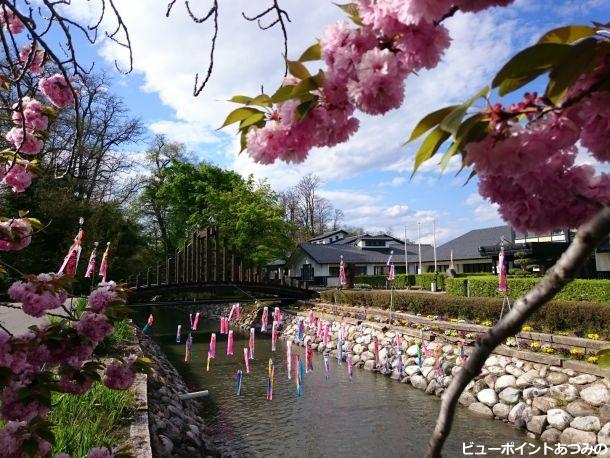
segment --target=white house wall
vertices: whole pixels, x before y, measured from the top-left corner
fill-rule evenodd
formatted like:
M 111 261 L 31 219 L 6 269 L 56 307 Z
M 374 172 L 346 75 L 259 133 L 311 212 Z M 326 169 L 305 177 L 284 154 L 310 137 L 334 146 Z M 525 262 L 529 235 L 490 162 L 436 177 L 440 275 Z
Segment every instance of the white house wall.
M 610 271 L 610 253 L 596 253 L 595 257 L 596 263 L 596 270 L 599 271 Z

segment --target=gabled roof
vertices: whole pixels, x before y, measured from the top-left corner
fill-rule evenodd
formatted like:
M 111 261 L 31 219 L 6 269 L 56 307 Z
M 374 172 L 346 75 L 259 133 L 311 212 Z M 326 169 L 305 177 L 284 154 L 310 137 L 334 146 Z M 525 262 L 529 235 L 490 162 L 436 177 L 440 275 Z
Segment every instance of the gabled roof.
M 371 249 L 363 249 L 354 245 L 326 244 L 320 244 L 302 243 L 297 247 L 319 264 L 338 264 L 342 255 L 345 263 L 363 263 L 386 264 L 390 251 L 394 252 L 392 260 L 396 264 L 404 263 L 404 249 L 389 248 Z M 418 261 L 418 245 L 407 245 L 407 254 L 409 263 Z M 431 245 L 422 245 L 422 259 L 426 252 L 432 250 Z
M 360 236 L 347 236 L 332 243 L 335 245 L 340 245 L 353 244 L 357 242 L 360 238 Z
M 332 236 L 336 234 L 342 233 L 347 234 L 347 231 L 343 230 L 333 230 L 335 231 L 330 231 L 320 234 L 313 238 L 308 240 L 308 242 L 311 242 L 321 240 Z
M 514 231 L 507 225 L 472 230 L 444 244 L 437 247 L 437 261 L 449 261 L 451 258 L 451 251 L 453 251 L 453 261 L 463 259 L 488 259 L 482 257 L 479 252 L 479 247 L 484 246 L 492 246 L 500 243 L 502 237 L 509 242 L 514 243 Z M 422 252 L 422 261 L 433 261 L 434 257 L 433 250 L 425 255 Z

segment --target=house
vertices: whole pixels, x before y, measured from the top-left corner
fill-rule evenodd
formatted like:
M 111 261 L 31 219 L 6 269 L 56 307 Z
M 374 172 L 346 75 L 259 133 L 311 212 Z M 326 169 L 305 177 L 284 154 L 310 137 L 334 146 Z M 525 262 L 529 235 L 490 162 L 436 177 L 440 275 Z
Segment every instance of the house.
M 396 274 L 405 273 L 405 246 L 404 241 L 385 234 L 374 235 L 366 234 L 354 236 L 350 236 L 343 230 L 330 233 L 326 233 L 298 245 L 296 250 L 287 262 L 285 268 L 288 276 L 310 282 L 322 286 L 339 286 L 339 264 L 342 256 L 346 267 L 346 274 L 352 277 L 356 275 L 387 275 L 388 271 L 387 261 L 391 252 Z M 409 273 L 415 273 L 419 255 L 419 247 L 415 244 L 407 244 L 407 260 L 409 268 Z M 422 254 L 433 249 L 430 245 L 421 245 Z
M 406 244 L 401 240 L 386 234 L 373 235 L 367 234 L 351 236 L 345 231 L 328 232 L 299 245 L 284 267 L 284 275 L 310 282 L 316 285 L 333 287 L 339 285 L 339 263 L 342 256 L 348 277 L 359 275 L 386 275 L 388 271 L 387 261 L 391 251 L 396 273 L 435 272 L 445 272 L 451 267 L 459 274 L 478 273 L 495 273 L 501 246 L 504 246 L 510 269 L 514 268 L 513 260 L 517 253 L 522 253 L 535 260 L 543 271 L 553 265 L 573 240 L 574 232 L 567 229 L 561 229 L 545 233 L 518 233 L 507 225 L 472 230 L 437 247 L 435 264 L 435 249 L 430 245 Z M 604 244 L 600 245 L 595 254 L 581 271 L 580 276 L 587 278 L 610 278 L 610 243 L 608 239 Z

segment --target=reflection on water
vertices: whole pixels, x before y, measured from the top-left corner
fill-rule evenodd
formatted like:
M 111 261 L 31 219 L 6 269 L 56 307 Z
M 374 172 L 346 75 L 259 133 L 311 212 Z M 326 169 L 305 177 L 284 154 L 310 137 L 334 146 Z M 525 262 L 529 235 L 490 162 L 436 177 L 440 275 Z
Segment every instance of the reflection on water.
M 304 375 L 303 397 L 298 399 L 294 379 L 287 380 L 285 341 L 279 342 L 277 352 L 272 353 L 270 337 L 256 335 L 255 360 L 251 362 L 251 374 L 246 374 L 243 365 L 243 349 L 248 343 L 248 335 L 235 333 L 235 356 L 226 356 L 227 335 L 218 335 L 219 323 L 202 321 L 194 337 L 191 365 L 184 364 L 184 344 L 176 344 L 173 337 L 156 338 L 192 389 L 209 389 L 210 395 L 204 402 L 202 414 L 219 444 L 241 456 L 338 457 L 370 456 L 381 457 L 419 457 L 423 455 L 440 406 L 439 400 L 409 386 L 405 386 L 384 376 L 355 368 L 353 382 L 349 382 L 345 361 L 341 367 L 332 358 L 330 380 L 325 380 L 321 354 L 314 352 L 314 372 Z M 459 407 L 452 433 L 444 449 L 444 457 L 462 457 L 462 442 L 484 444 L 488 447 L 499 447 L 506 442 L 535 442 L 520 431 L 502 422 L 476 417 Z M 268 360 L 271 356 L 276 366 L 273 401 L 265 400 Z M 212 361 L 210 373 L 205 369 L 208 346 L 212 330 L 217 333 L 216 359 Z M 180 319 L 184 329 L 188 329 L 188 317 L 176 312 L 166 317 L 174 331 Z M 236 395 L 236 372 L 239 368 L 244 370 L 241 396 Z M 299 353 L 304 360 L 304 349 L 293 344 L 293 355 Z M 486 456 L 502 456 L 497 451 Z

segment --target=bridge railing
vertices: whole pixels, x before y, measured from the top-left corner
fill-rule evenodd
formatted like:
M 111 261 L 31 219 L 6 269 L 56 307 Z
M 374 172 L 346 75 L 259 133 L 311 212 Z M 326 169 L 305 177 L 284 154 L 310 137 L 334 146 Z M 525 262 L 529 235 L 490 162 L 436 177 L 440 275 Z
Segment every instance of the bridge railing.
M 219 230 L 215 228 L 208 228 L 202 231 L 195 232 L 170 256 L 166 257 L 165 261 L 149 267 L 144 271 L 131 276 L 127 280 L 128 286 L 135 289 L 186 284 L 209 283 L 243 283 L 272 284 L 267 275 L 261 268 L 253 265 L 252 261 L 243 259 L 238 255 L 234 245 L 229 245 L 226 237 L 221 237 Z M 281 280 L 281 285 L 290 287 L 307 289 L 307 283 L 299 280 L 284 276 Z

